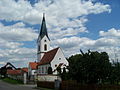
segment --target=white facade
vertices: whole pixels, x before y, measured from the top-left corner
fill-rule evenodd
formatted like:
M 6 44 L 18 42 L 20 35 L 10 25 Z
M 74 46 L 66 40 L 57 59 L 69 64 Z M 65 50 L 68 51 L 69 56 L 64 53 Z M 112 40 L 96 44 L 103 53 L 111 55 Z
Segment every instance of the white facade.
M 46 65 L 42 65 L 38 66 L 38 74 L 48 74 L 48 69 L 50 66 L 50 64 L 44 64 Z
M 37 55 L 38 59 L 37 59 L 39 63 L 42 58 L 45 52 L 49 51 L 50 49 L 50 41 L 46 35 L 41 39 L 39 37 L 38 42 L 38 52 L 37 50 L 38 54 Z
M 64 65 L 68 66 L 69 64 L 64 55 L 61 49 L 59 48 L 54 58 L 51 62 L 51 66 L 54 71 L 56 68 L 55 66 L 57 65 L 57 66 L 62 63 L 64 64 L 61 66 L 61 68 L 66 67 Z M 53 73 L 53 74 L 57 74 L 57 71 Z
M 54 74 L 58 74 L 56 68 L 58 67 L 55 67 L 60 65 L 58 64 L 63 64 L 61 67 L 61 69 L 64 67 L 68 66 L 69 64 L 65 57 L 64 56 L 64 55 L 61 49 L 59 48 L 56 53 L 53 59 L 50 63 L 51 64 L 39 65 L 38 68 L 38 74 L 45 74 L 49 73 L 47 72 L 49 67 L 51 67 L 53 72 L 54 71 L 56 71 L 52 73 Z M 48 58 L 49 58 L 49 57 L 48 56 Z

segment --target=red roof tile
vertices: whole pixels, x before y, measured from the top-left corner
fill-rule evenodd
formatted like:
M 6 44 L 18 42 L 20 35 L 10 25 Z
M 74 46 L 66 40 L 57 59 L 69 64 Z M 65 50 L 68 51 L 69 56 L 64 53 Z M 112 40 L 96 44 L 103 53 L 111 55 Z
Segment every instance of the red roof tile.
M 35 62 L 29 62 L 29 64 L 32 70 L 33 68 L 33 70 L 37 69 L 37 63 Z
M 21 74 L 21 70 L 7 70 L 7 74 L 12 75 L 17 75 Z
M 56 54 L 59 48 L 60 47 L 53 49 L 47 52 L 46 51 L 43 57 L 39 63 L 37 64 L 40 65 L 47 64 L 51 62 Z
M 22 71 L 27 72 L 28 72 L 28 68 L 22 68 Z

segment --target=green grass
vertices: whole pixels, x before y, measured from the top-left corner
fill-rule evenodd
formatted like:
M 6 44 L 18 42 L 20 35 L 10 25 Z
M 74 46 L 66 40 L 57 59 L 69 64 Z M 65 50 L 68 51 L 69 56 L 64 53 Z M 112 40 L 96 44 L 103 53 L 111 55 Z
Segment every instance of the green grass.
M 15 80 L 10 78 L 5 78 L 1 80 L 4 80 L 2 81 L 12 84 L 23 84 L 23 82 L 19 80 Z

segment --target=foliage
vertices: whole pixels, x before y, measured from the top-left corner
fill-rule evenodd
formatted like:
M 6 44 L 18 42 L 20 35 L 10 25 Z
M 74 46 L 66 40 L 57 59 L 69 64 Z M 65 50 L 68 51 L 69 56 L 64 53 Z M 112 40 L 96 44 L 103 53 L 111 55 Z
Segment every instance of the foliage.
M 7 68 L 5 67 L 1 67 L 0 72 L 1 75 L 5 77 L 6 77 Z
M 67 80 L 68 78 L 68 73 L 66 72 L 66 68 L 64 66 L 63 71 L 61 74 L 62 81 L 63 80 Z
M 113 62 L 110 75 L 109 79 L 111 84 L 119 84 L 120 80 L 120 63 L 118 62 Z
M 102 52 L 100 53 L 96 51 L 97 52 L 91 52 L 89 49 L 87 53 L 83 53 L 81 49 L 81 53 L 83 54 L 79 54 L 72 56 L 68 59 L 69 65 L 69 73 L 70 79 L 77 80 L 79 82 L 88 84 L 97 83 L 102 83 L 109 77 L 111 69 L 111 63 L 109 62 L 109 58 L 107 53 L 106 52 Z
M 57 70 L 57 71 L 60 76 L 62 72 L 61 71 L 61 67 L 59 65 L 56 70 Z
M 19 80 L 15 80 L 10 78 L 5 78 L 2 80 L 11 84 L 23 84 L 23 82 Z

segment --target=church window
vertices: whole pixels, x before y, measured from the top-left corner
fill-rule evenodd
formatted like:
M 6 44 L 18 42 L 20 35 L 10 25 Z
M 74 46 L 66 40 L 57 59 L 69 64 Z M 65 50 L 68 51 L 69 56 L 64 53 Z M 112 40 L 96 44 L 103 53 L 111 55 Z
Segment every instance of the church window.
M 57 64 L 55 64 L 55 67 L 57 67 Z
M 58 59 L 61 60 L 61 58 Z
M 43 41 L 46 42 L 46 40 Z
M 47 49 L 47 45 L 45 43 L 44 48 L 45 52 Z
M 46 65 L 46 75 L 47 73 L 48 67 Z
M 38 51 L 40 51 L 40 44 L 38 47 Z
M 42 67 L 42 73 L 44 73 L 44 67 Z

